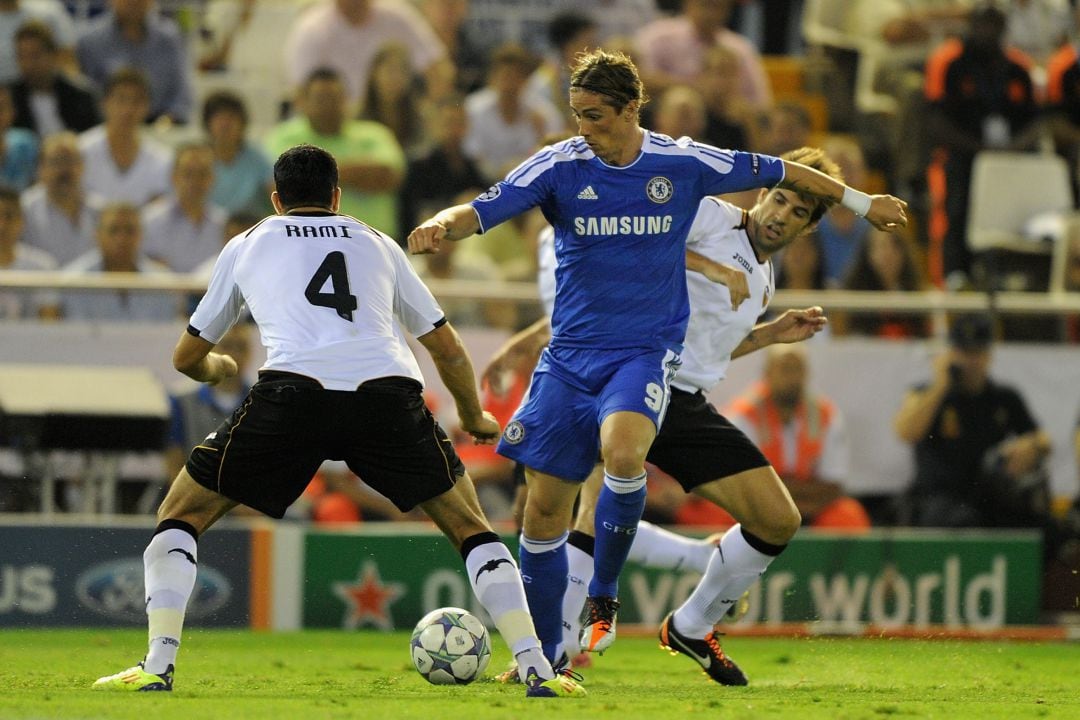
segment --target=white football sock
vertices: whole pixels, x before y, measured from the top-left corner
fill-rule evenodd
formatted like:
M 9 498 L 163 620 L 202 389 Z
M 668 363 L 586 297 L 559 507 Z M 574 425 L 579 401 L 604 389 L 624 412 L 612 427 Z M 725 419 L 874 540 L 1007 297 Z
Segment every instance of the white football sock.
M 180 643 L 186 607 L 195 585 L 197 566 L 197 543 L 195 537 L 186 530 L 171 527 L 155 534 L 144 553 L 145 592 L 149 642 L 144 668 L 149 673 L 164 674 L 170 665 L 175 665 Z
M 727 611 L 758 578 L 777 556 L 763 553 L 751 547 L 744 536 L 740 524 L 735 524 L 722 538 L 718 549 L 714 551 L 704 576 L 684 604 L 676 610 L 674 617 L 679 632 L 693 638 L 704 638 L 722 618 Z
M 548 679 L 554 676 L 549 663 L 542 653 L 530 613 L 519 570 L 508 548 L 492 533 L 491 540 L 472 546 L 465 558 L 465 565 L 474 593 L 491 617 L 501 635 L 515 657 L 519 657 L 519 665 L 523 674 L 529 667 L 534 667 L 541 678 Z
M 567 548 L 569 567 L 567 587 L 563 600 L 562 612 L 563 624 L 563 640 L 564 650 L 571 659 L 580 653 L 581 616 L 588 593 L 588 586 L 593 574 L 594 564 L 592 555 L 568 541 Z
M 649 568 L 676 570 L 692 570 L 704 574 L 710 560 L 716 551 L 716 546 L 704 540 L 685 537 L 645 521 L 640 521 L 638 526 L 634 541 L 630 551 L 629 560 Z

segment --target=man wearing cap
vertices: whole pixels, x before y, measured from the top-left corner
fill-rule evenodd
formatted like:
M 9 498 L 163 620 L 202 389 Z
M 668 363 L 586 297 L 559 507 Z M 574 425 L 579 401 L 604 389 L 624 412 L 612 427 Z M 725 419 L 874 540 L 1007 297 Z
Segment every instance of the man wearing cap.
M 1051 450 L 1049 436 L 1037 426 L 1020 394 L 1013 388 L 989 379 L 993 327 L 989 316 L 978 314 L 957 317 L 950 329 L 948 349 L 934 360 L 932 379 L 909 392 L 894 420 L 894 427 L 901 440 L 914 446 L 916 471 L 911 493 L 913 524 L 938 527 L 1041 527 L 1047 522 L 1045 475 L 1040 472 L 1042 462 Z

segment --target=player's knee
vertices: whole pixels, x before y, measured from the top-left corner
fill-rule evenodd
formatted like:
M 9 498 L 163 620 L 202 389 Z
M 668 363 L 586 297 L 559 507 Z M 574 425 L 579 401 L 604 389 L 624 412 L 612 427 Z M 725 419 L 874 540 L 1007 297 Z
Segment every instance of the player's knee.
M 648 448 L 641 448 L 630 445 L 617 445 L 612 447 L 604 449 L 604 470 L 609 475 L 622 478 L 633 478 L 644 472 L 644 458 Z
M 781 504 L 770 511 L 755 513 L 752 520 L 744 520 L 741 525 L 747 530 L 770 544 L 779 545 L 787 544 L 795 535 L 802 523 L 802 518 L 801 514 L 793 502 Z

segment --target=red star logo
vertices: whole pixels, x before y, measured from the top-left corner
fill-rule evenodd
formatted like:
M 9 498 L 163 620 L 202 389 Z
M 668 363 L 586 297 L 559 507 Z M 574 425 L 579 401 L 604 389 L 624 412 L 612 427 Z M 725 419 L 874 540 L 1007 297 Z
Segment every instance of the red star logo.
M 405 592 L 405 586 L 400 583 L 382 583 L 375 561 L 366 561 L 360 570 L 356 582 L 333 582 L 333 591 L 345 604 L 349 608 L 343 620 L 343 628 L 352 630 L 365 625 L 372 625 L 383 630 L 392 630 L 394 625 L 389 606 Z

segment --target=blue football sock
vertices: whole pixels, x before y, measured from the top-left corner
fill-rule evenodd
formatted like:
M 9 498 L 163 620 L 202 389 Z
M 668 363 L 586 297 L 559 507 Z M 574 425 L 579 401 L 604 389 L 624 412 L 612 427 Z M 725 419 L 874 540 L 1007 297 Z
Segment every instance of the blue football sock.
M 589 595 L 593 597 L 603 596 L 618 597 L 618 577 L 630 551 L 638 523 L 645 508 L 646 494 L 646 472 L 634 478 L 618 478 L 605 472 L 605 481 L 597 502 L 595 513 L 595 547 L 594 552 L 595 572 L 589 586 Z
M 568 563 L 566 548 L 567 532 L 557 538 L 549 540 L 533 540 L 522 535 L 520 546 L 520 569 L 530 612 L 545 656 L 554 664 L 562 652 L 562 605 L 567 583 Z

